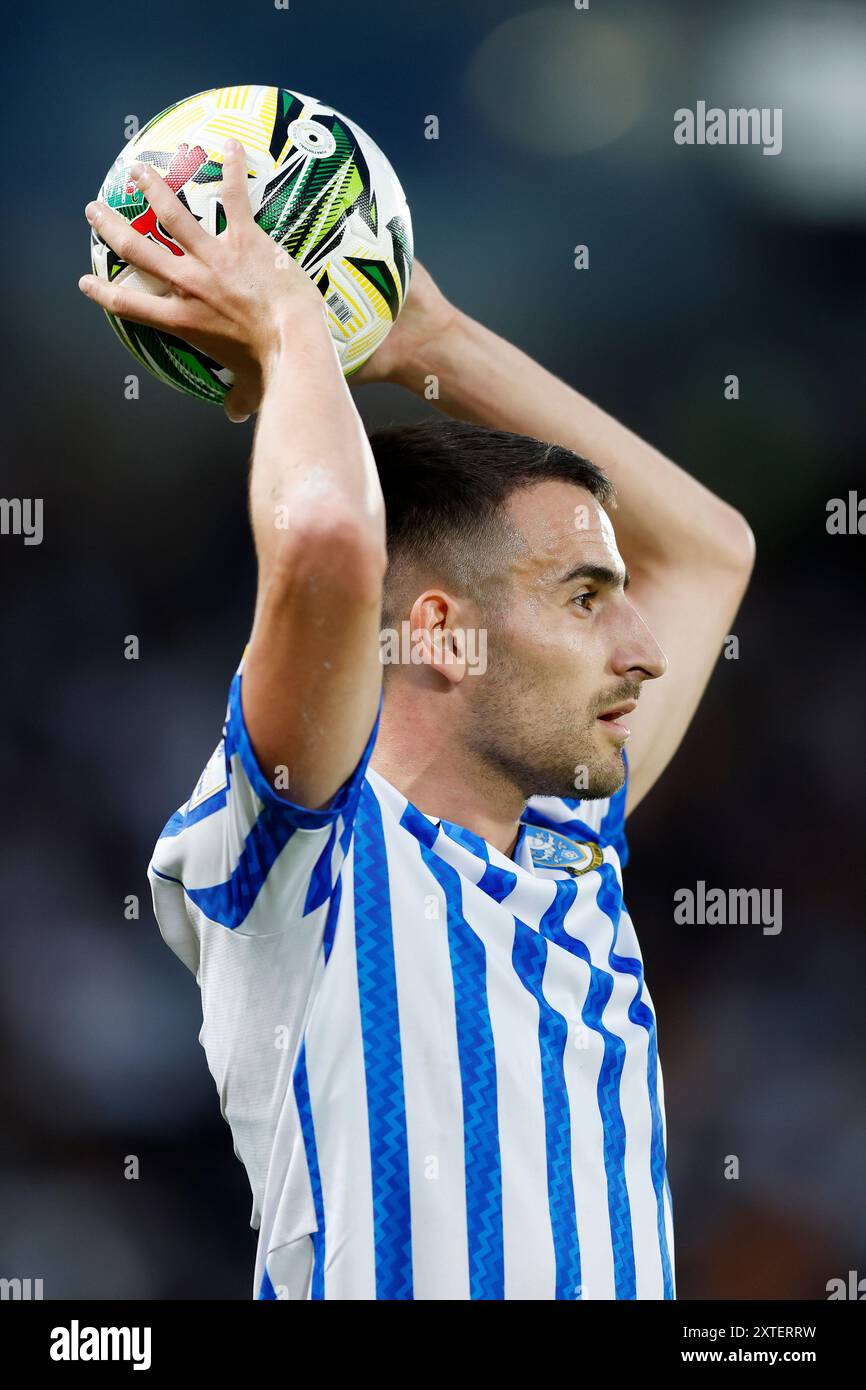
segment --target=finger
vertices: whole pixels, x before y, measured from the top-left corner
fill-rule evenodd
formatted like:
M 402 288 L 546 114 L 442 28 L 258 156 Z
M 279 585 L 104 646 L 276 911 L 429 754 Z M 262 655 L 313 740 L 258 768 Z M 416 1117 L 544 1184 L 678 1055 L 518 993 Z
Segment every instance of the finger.
M 242 423 L 249 419 L 251 414 L 259 408 L 259 401 L 253 385 L 243 386 L 238 384 L 233 386 L 227 393 L 223 402 L 223 406 L 228 419 L 233 423 Z
M 228 225 L 253 221 L 247 185 L 247 158 L 243 146 L 236 140 L 230 139 L 225 142 L 223 156 L 222 198 Z
M 160 245 L 133 228 L 129 221 L 103 203 L 91 202 L 85 207 L 85 215 L 96 233 L 125 261 L 164 280 L 181 268 L 179 264 L 186 260 L 186 256 L 175 256 L 168 247 Z M 173 261 L 179 262 L 177 266 L 171 265 Z
M 210 238 L 190 211 L 182 204 L 168 181 L 148 164 L 134 163 L 129 168 L 129 177 L 146 198 L 161 224 L 174 240 L 190 254 L 197 256 L 205 256 Z M 174 160 L 182 159 L 187 149 L 183 144 Z M 186 166 L 182 164 L 177 178 L 186 171 Z M 169 168 L 169 178 L 173 177 Z
M 179 301 L 170 295 L 161 296 L 127 289 L 122 285 L 112 285 L 94 275 L 85 275 L 79 279 L 79 288 L 87 297 L 118 318 L 128 319 L 146 326 L 178 334 L 182 332 L 181 314 Z

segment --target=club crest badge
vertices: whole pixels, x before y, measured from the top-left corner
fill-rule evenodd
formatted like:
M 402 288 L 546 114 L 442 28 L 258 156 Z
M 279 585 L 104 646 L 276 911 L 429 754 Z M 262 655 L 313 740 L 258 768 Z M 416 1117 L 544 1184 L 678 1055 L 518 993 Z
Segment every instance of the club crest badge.
M 580 842 L 572 840 L 557 832 L 531 825 L 528 829 L 528 844 L 533 864 L 536 869 L 552 869 L 564 871 L 573 876 L 579 876 L 599 867 L 603 862 L 603 852 L 599 845 L 591 842 Z

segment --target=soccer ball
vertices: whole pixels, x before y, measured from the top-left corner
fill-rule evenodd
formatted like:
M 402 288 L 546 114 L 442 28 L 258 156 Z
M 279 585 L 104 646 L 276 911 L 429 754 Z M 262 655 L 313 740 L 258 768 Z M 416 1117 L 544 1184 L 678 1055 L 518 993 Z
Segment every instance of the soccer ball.
M 324 297 L 329 324 L 346 377 L 356 372 L 384 340 L 406 300 L 413 260 L 412 222 L 403 190 L 387 158 L 364 131 L 332 108 L 292 90 L 264 86 L 235 86 L 208 90 L 174 104 L 148 122 L 120 153 L 97 195 L 142 233 L 177 254 L 183 254 L 127 175 L 128 166 L 136 161 L 154 166 L 209 233 L 219 235 L 227 226 L 221 198 L 222 151 L 225 138 L 241 140 L 247 154 L 250 201 L 256 222 L 308 273 Z M 232 382 L 232 373 L 198 349 L 172 335 L 107 314 L 110 324 L 131 353 L 160 380 L 201 400 L 220 404 Z M 93 272 L 104 280 L 156 294 L 167 293 L 167 286 L 123 260 L 93 231 L 91 241 Z

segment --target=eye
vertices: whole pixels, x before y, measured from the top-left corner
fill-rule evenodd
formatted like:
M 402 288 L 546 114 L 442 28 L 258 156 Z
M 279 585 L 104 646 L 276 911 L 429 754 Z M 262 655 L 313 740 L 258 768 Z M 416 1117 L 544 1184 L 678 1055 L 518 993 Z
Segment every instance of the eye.
M 586 611 L 592 611 L 592 606 L 591 602 L 586 602 L 593 600 L 597 597 L 598 590 L 588 590 L 575 595 L 571 601 Z

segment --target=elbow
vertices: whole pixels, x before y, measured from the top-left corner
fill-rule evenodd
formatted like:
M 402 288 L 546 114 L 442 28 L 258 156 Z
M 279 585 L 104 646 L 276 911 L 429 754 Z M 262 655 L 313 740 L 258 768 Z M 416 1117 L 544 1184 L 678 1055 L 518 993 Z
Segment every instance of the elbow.
M 756 539 L 751 527 L 745 517 L 733 507 L 725 505 L 715 537 L 719 562 L 725 570 L 737 574 L 746 582 L 750 577 L 754 567 L 756 556 Z
M 266 570 L 269 586 L 317 591 L 342 589 L 358 600 L 380 603 L 387 560 L 383 518 L 361 516 L 341 502 L 336 505 L 323 505 L 305 515 L 296 515 L 283 531 L 276 530 L 267 543 L 259 545 L 260 567 Z

